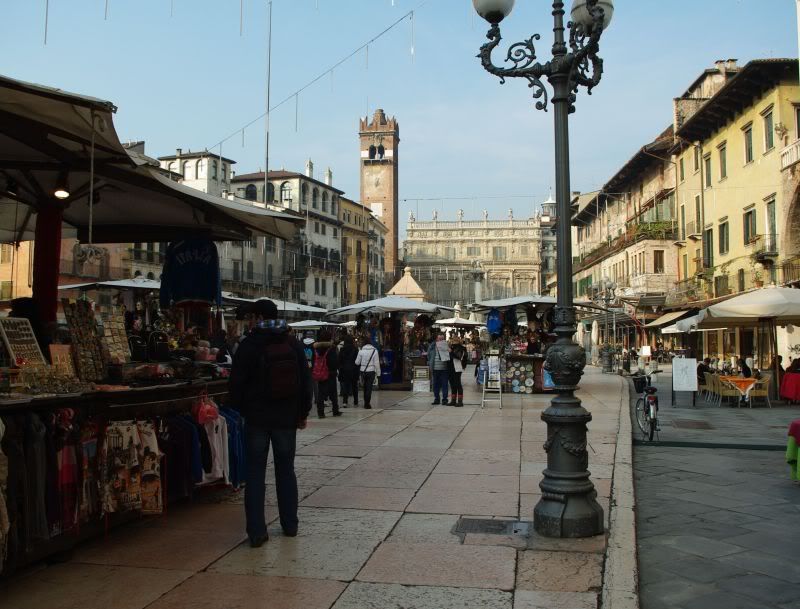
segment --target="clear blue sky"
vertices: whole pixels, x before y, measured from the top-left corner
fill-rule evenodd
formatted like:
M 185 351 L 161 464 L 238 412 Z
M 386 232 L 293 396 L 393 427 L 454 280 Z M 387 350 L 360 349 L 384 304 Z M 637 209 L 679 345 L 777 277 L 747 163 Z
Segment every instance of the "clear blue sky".
M 280 101 L 415 7 L 415 61 L 411 61 L 411 28 L 408 20 L 370 46 L 368 69 L 364 52 L 300 95 L 297 131 L 294 100 L 272 114 L 271 167 L 302 171 L 307 157 L 314 159 L 318 178 L 329 165 L 336 185 L 358 199 L 358 118 L 379 106 L 400 120 L 400 192 L 403 199 L 467 197 L 462 201 L 401 202 L 401 221 L 413 210 L 428 219 L 433 208 L 440 209 L 440 218 L 455 218 L 459 206 L 472 218 L 488 207 L 492 216 L 505 217 L 510 206 L 521 218 L 546 196 L 553 181 L 552 114 L 534 110 L 524 80 L 504 84 L 483 71 L 475 55 L 484 40 L 485 27 L 468 0 L 382 0 L 274 0 L 272 102 Z M 174 14 L 170 18 L 170 0 L 109 0 L 109 20 L 104 20 L 105 0 L 50 0 L 48 43 L 43 45 L 45 0 L 3 0 L 3 33 L 0 39 L 0 74 L 112 100 L 119 108 L 115 122 L 121 140 L 144 139 L 150 156 L 173 154 L 176 147 L 195 150 L 210 147 L 261 113 L 264 107 L 266 51 L 266 0 L 244 0 L 244 33 L 240 37 L 238 0 L 174 0 Z M 671 100 L 717 58 L 796 57 L 795 3 L 790 0 L 618 0 L 614 21 L 601 42 L 606 75 L 591 97 L 581 94 L 571 124 L 573 190 L 589 191 L 601 185 L 641 146 L 664 129 L 671 119 Z M 506 42 L 514 42 L 541 32 L 541 56 L 548 58 L 552 21 L 546 0 L 520 0 L 503 29 Z M 238 174 L 263 168 L 263 121 L 245 131 L 244 147 L 239 133 L 224 145 L 223 154 L 238 161 Z

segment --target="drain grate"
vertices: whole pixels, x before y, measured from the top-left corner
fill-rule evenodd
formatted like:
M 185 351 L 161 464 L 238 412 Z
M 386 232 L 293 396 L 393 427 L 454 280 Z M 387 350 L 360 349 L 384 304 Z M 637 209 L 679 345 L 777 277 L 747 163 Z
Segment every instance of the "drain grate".
M 530 528 L 530 522 L 525 522 L 502 520 L 467 518 L 460 518 L 455 527 L 454 533 L 459 534 L 483 534 L 506 535 L 528 535 Z
M 714 429 L 711 424 L 705 421 L 688 420 L 682 419 L 678 419 L 673 421 L 673 425 L 678 428 L 683 429 L 702 429 L 707 430 Z

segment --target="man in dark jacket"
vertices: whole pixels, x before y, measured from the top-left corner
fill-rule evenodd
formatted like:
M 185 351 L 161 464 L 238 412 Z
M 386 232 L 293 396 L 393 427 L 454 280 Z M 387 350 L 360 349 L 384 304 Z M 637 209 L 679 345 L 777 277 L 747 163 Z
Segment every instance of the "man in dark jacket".
M 337 417 L 342 415 L 339 409 L 336 380 L 338 368 L 338 356 L 337 351 L 332 341 L 332 334 L 327 330 L 321 330 L 318 335 L 318 341 L 314 343 L 312 366 L 312 378 L 318 382 L 317 405 L 317 412 L 320 419 L 325 418 L 325 400 L 330 398 L 333 408 L 333 416 Z M 325 358 L 327 365 L 327 378 L 315 378 L 316 371 L 322 367 L 318 363 L 319 358 Z
M 311 384 L 309 370 L 303 349 L 298 341 L 289 335 L 285 321 L 277 319 L 277 306 L 267 299 L 254 303 L 252 312 L 256 320 L 256 326 L 239 346 L 234 357 L 230 380 L 230 397 L 232 406 L 240 411 L 245 419 L 246 480 L 245 503 L 248 536 L 252 547 L 260 547 L 268 538 L 265 517 L 265 473 L 270 442 L 274 452 L 275 474 L 280 521 L 285 535 L 296 536 L 298 525 L 298 492 L 294 464 L 297 429 L 305 429 L 311 406 Z

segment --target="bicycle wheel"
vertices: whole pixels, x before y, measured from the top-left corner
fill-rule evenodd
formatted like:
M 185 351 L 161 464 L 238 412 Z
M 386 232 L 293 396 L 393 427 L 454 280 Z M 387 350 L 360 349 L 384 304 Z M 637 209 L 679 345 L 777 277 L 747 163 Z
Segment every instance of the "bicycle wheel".
M 653 441 L 656 429 L 657 420 L 653 418 L 649 418 L 648 422 L 649 424 L 649 428 L 647 434 L 648 432 L 649 441 Z
M 645 434 L 647 433 L 647 415 L 645 411 L 645 404 L 644 399 L 640 397 L 636 402 L 635 411 L 636 420 L 639 427 L 642 433 Z

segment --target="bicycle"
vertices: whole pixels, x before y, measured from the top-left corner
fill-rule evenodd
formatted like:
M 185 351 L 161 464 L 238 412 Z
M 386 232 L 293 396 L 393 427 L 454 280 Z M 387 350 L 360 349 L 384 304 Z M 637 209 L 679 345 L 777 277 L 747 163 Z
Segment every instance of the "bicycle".
M 635 408 L 635 412 L 637 423 L 644 437 L 653 442 L 655 434 L 659 431 L 658 420 L 658 403 L 657 388 L 651 384 L 651 375 L 660 372 L 659 370 L 654 370 L 647 374 L 638 374 L 632 377 L 636 392 L 641 394 L 636 403 Z

